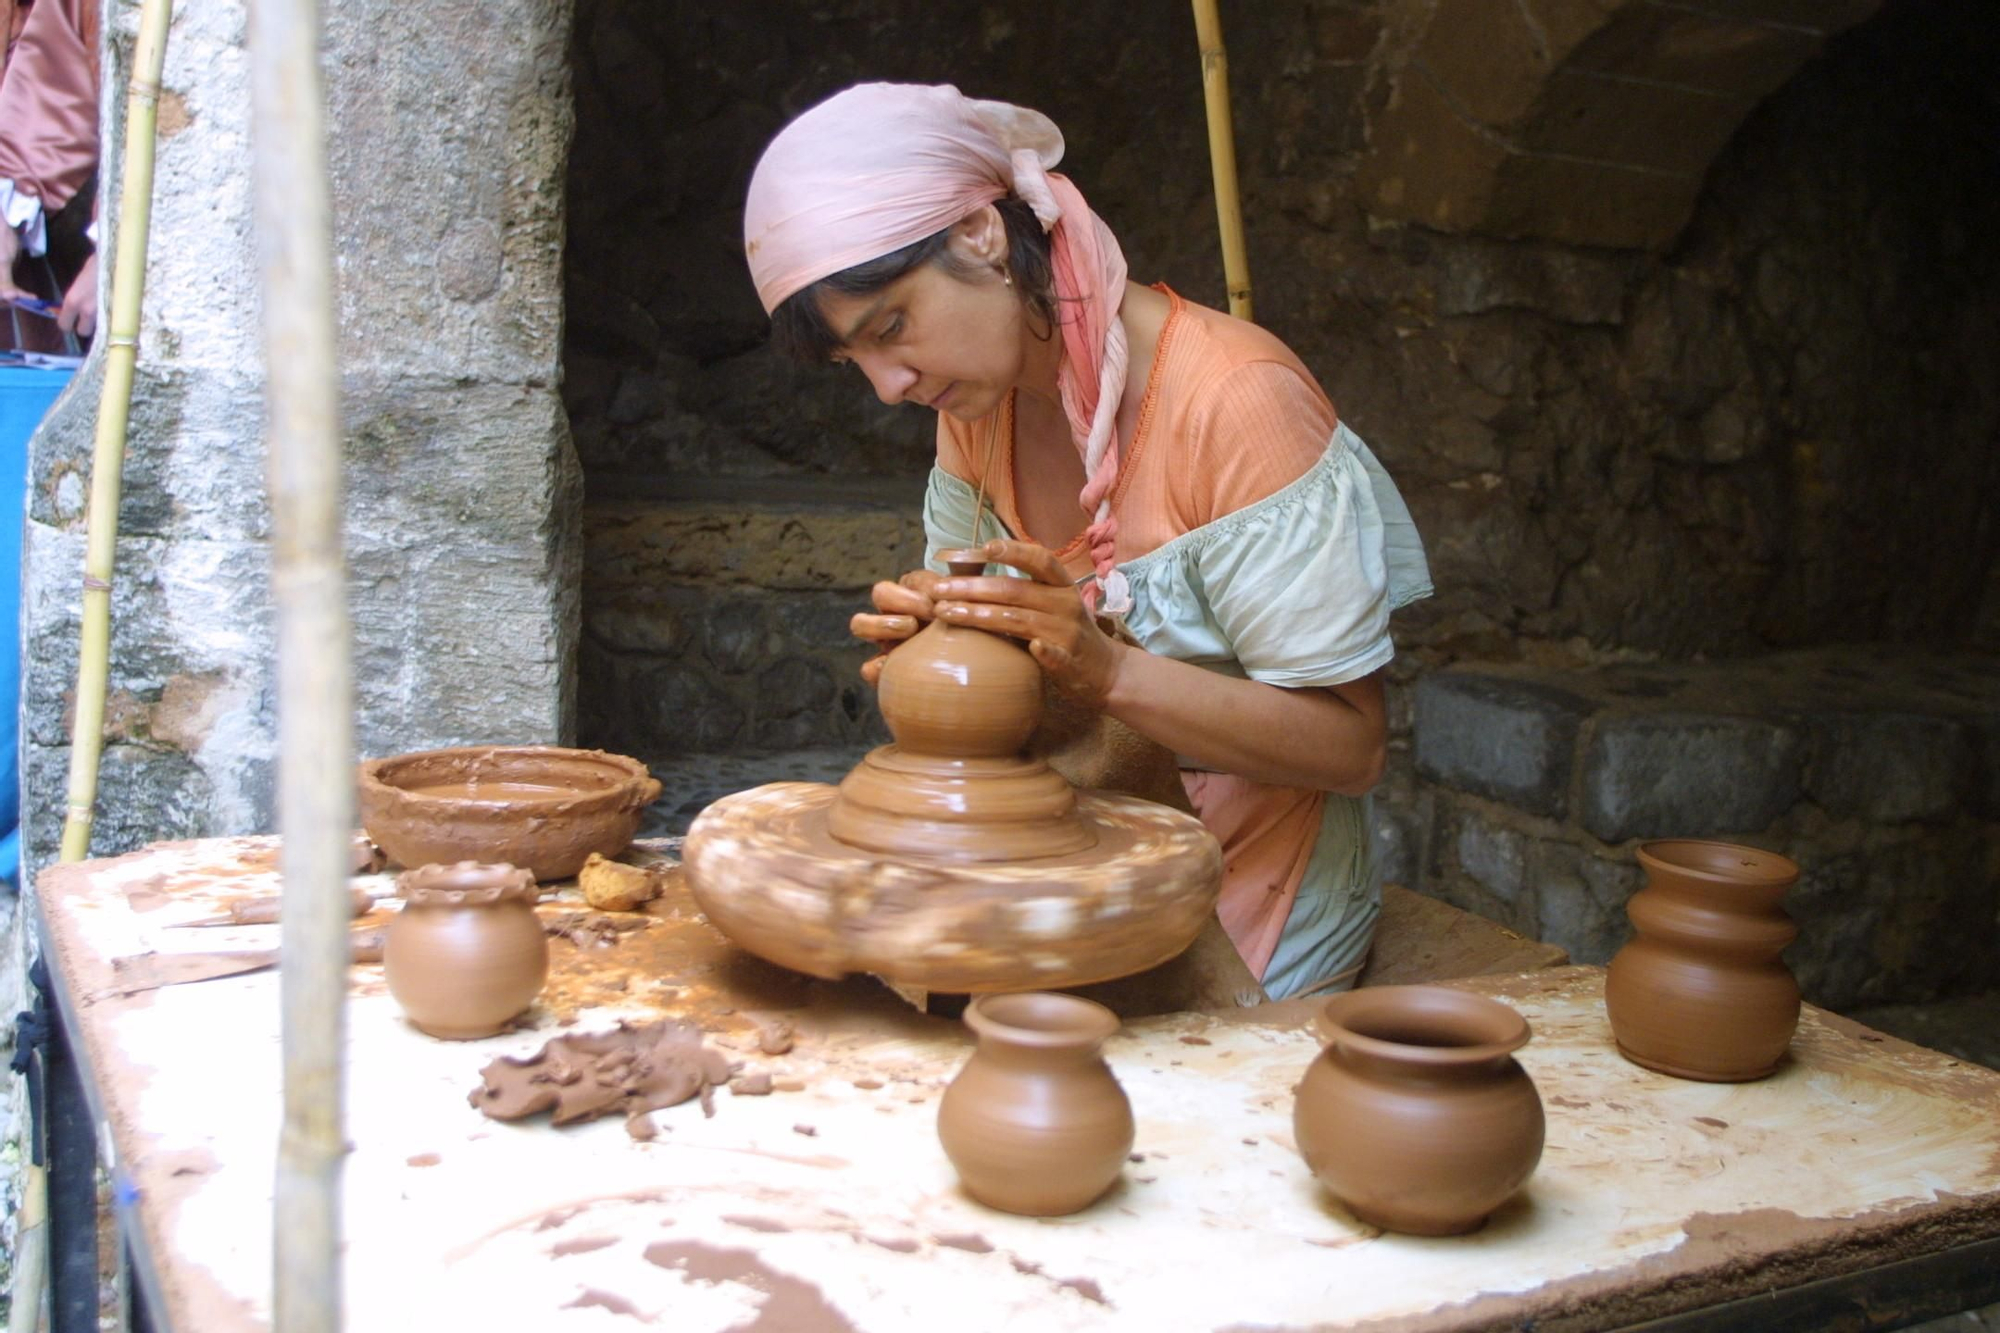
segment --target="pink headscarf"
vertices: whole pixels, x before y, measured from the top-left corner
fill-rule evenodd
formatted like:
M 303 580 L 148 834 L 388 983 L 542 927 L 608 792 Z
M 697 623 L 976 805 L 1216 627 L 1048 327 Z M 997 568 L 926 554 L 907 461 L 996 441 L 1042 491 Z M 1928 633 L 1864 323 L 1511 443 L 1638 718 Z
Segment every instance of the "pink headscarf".
M 967 99 L 954 87 L 874 83 L 849 88 L 795 118 L 768 146 L 753 175 L 745 208 L 745 252 L 766 313 L 813 282 L 926 238 L 1010 193 L 1029 204 L 1049 234 L 1064 354 L 1057 378 L 1064 407 L 1087 477 L 1078 502 L 1093 519 L 1086 533 L 1099 585 L 1085 590 L 1088 602 L 1102 589 L 1107 614 L 1130 609 L 1125 579 L 1113 566 L 1117 525 L 1108 500 L 1119 469 L 1116 418 L 1127 372 L 1128 344 L 1117 314 L 1124 292 L 1127 268 L 1116 239 L 1066 177 L 1050 173 L 1064 147 L 1059 129 L 1043 114 L 1007 103 Z

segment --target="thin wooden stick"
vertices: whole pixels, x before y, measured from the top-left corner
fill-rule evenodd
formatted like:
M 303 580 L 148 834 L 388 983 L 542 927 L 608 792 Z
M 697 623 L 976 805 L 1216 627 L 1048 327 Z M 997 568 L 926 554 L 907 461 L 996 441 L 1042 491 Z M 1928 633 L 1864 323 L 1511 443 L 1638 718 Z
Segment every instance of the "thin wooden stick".
M 1252 291 L 1243 229 L 1228 89 L 1227 61 L 1216 0 L 1193 0 L 1202 72 L 1212 170 L 1230 313 L 1246 321 L 1253 320 Z
M 329 179 L 326 166 L 323 89 L 318 60 L 320 10 L 314 0 L 250 0 L 254 218 L 258 236 L 269 420 L 269 478 L 273 524 L 273 596 L 277 614 L 283 891 L 280 946 L 284 1116 L 275 1187 L 274 1326 L 280 1333 L 337 1333 L 342 1326 L 340 1183 L 344 1156 L 342 1063 L 348 956 L 347 859 L 353 821 L 352 706 L 349 627 L 340 530 L 342 487 Z
M 986 492 L 994 447 L 998 431 L 989 436 L 980 471 L 980 476 L 975 498 L 975 507 L 973 516 L 970 547 L 975 548 L 981 544 L 979 535 L 983 517 L 984 497 Z
M 109 667 L 111 598 L 128 421 L 140 325 L 155 157 L 157 107 L 172 0 L 145 0 L 141 13 L 128 95 L 116 249 L 110 284 L 110 309 L 105 331 L 104 368 L 95 436 L 87 526 L 75 714 L 72 729 L 67 804 L 60 856 L 66 863 L 88 856 L 101 753 Z

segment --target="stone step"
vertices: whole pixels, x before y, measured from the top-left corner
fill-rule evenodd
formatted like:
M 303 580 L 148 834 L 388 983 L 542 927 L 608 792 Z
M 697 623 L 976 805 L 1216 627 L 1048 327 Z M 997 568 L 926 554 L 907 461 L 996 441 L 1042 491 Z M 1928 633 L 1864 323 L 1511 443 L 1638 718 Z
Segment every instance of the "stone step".
M 878 579 L 892 578 L 922 562 L 921 482 L 907 484 L 894 499 L 873 486 L 859 490 L 827 484 L 823 494 L 795 481 L 760 491 L 697 489 L 671 496 L 637 494 L 598 496 L 584 506 L 585 599 L 615 599 L 664 584 L 791 591 L 842 589 L 864 591 Z
M 1414 701 L 1415 798 L 1388 812 L 1392 821 L 1420 811 L 1405 840 L 1415 851 L 1414 887 L 1566 949 L 1580 962 L 1603 963 L 1630 935 L 1623 904 L 1641 882 L 1632 847 L 1647 837 L 1707 837 L 1767 847 L 1798 860 L 1803 874 L 1787 905 L 1803 931 L 1787 956 L 1810 1000 L 1831 1006 L 1922 1000 L 1985 985 L 2000 967 L 2000 659 L 1867 645 L 1772 654 L 1752 660 L 1556 671 L 1507 666 L 1453 668 L 1421 679 Z

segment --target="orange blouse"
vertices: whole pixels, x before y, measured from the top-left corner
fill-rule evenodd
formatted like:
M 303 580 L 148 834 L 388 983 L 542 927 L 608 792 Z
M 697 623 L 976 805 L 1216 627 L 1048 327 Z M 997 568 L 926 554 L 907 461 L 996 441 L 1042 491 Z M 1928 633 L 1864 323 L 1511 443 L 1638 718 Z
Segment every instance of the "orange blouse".
M 1279 339 L 1257 326 L 1187 302 L 1163 287 L 1171 301 L 1132 438 L 1126 446 L 1112 501 L 1118 524 L 1115 559 L 1122 564 L 1270 496 L 1300 478 L 1322 458 L 1338 423 L 1334 406 L 1303 364 Z M 1226 870 L 1218 915 L 1252 972 L 1263 976 L 1285 927 L 1320 829 L 1324 792 L 1267 785 L 1227 774 L 1183 770 L 1192 807 L 1221 842 Z M 976 488 L 984 459 L 993 459 L 985 489 L 994 511 L 1012 534 L 1025 534 L 1016 500 L 1013 399 L 1011 394 L 998 411 L 974 423 L 939 417 L 938 466 Z M 1074 577 L 1090 572 L 1088 553 L 1080 536 L 1055 552 Z

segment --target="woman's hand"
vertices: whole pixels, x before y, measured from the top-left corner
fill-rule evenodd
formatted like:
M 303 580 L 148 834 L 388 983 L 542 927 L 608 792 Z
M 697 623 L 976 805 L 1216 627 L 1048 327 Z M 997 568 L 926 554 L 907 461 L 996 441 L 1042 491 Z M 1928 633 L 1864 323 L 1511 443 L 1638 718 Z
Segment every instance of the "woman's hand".
M 934 614 L 930 589 L 942 577 L 929 569 L 919 569 L 905 574 L 895 582 L 882 581 L 875 584 L 870 592 L 876 613 L 859 613 L 851 618 L 850 631 L 857 637 L 876 643 L 880 650 L 877 656 L 864 663 L 860 672 L 865 683 L 872 685 L 876 683 L 890 650 L 897 644 L 913 636 Z
M 927 589 L 934 615 L 948 623 L 980 628 L 1025 640 L 1032 655 L 1058 689 L 1092 708 L 1103 708 L 1111 692 L 1123 658 L 1131 649 L 1101 632 L 1066 571 L 1050 550 L 1031 542 L 997 539 L 984 544 L 987 560 L 1022 570 L 1032 581 L 1006 576 L 934 576 Z
M 98 311 L 98 294 L 97 283 L 98 257 L 94 252 L 85 263 L 64 294 L 58 320 L 58 329 L 81 339 L 90 339 L 96 330 Z

